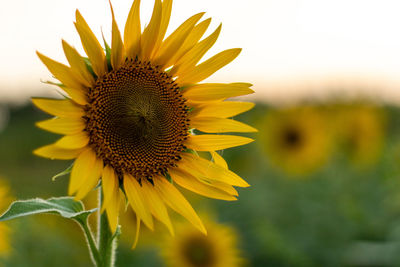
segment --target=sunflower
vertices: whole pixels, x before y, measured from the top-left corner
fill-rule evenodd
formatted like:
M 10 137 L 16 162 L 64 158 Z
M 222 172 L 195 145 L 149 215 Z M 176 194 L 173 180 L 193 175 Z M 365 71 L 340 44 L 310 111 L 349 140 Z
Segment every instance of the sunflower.
M 120 194 L 125 194 L 138 220 L 138 227 L 142 221 L 148 228 L 153 229 L 153 217 L 162 222 L 173 234 L 173 229 L 167 210 L 168 206 L 183 216 L 202 232 L 206 233 L 204 226 L 192 207 L 179 191 L 177 185 L 208 197 L 226 200 L 236 200 L 237 193 L 233 186 L 248 187 L 247 183 L 237 175 L 225 167 L 224 159 L 215 151 L 250 143 L 252 139 L 240 136 L 223 134 L 229 132 L 255 132 L 255 128 L 229 118 L 252 108 L 254 104 L 245 102 L 224 101 L 228 98 L 253 93 L 250 83 L 199 83 L 236 58 L 242 49 L 235 48 L 223 51 L 200 63 L 201 58 L 214 44 L 221 30 L 221 25 L 208 36 L 201 39 L 210 24 L 210 18 L 201 21 L 204 13 L 197 14 L 187 19 L 168 37 L 164 38 L 171 14 L 172 0 L 156 0 L 150 21 L 142 32 L 139 10 L 140 0 L 135 0 L 129 13 L 122 37 L 116 22 L 111 4 L 112 24 L 111 48 L 105 41 L 103 48 L 77 9 L 75 25 L 87 57 L 81 56 L 76 49 L 63 40 L 62 45 L 69 67 L 38 53 L 39 58 L 60 83 L 56 83 L 66 96 L 62 99 L 33 98 L 33 102 L 38 108 L 57 117 L 36 123 L 38 127 L 63 136 L 54 143 L 35 150 L 34 154 L 47 158 L 67 160 L 75 159 L 70 176 L 69 193 L 82 200 L 100 181 L 104 197 L 102 211 L 106 210 L 112 232 L 117 230 Z M 212 161 L 199 156 L 195 151 L 206 151 L 213 155 Z
M 318 109 L 313 107 L 293 107 L 290 108 L 271 110 L 264 118 L 262 122 L 262 135 L 261 142 L 268 158 L 274 166 L 279 168 L 291 175 L 303 175 L 308 174 L 315 170 L 326 162 L 331 153 L 331 140 L 328 126 L 325 121 L 324 117 Z
M 238 248 L 237 247 L 237 235 L 234 229 L 229 226 L 213 222 L 208 218 L 205 222 L 209 234 L 206 236 L 195 230 L 187 224 L 182 223 L 178 225 L 175 239 L 169 236 L 163 242 L 161 246 L 161 255 L 167 266 L 176 267 L 232 267 L 243 266 L 245 261 L 241 256 Z
M 376 162 L 380 155 L 384 141 L 385 129 L 385 115 L 382 109 L 377 106 L 370 104 L 347 104 L 349 105 L 339 106 L 339 110 L 336 112 L 336 127 L 339 139 L 350 161 L 357 166 L 366 166 Z
M 8 255 L 9 255 L 11 248 L 9 235 L 10 237 L 10 230 L 11 230 L 7 224 L 1 221 L 0 226 L 0 258 L 4 257 Z M 2 179 L 0 181 L 0 213 L 4 212 L 12 201 L 12 197 L 10 193 L 10 188 L 6 180 Z

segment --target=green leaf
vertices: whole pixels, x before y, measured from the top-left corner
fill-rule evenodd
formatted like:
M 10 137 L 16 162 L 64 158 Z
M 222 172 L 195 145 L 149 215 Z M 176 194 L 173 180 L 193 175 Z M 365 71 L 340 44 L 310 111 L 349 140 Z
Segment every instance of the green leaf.
M 54 214 L 59 215 L 65 218 L 73 219 L 81 223 L 86 223 L 87 217 L 98 209 L 84 210 L 84 204 L 80 201 L 76 201 L 71 197 L 59 197 L 57 198 L 51 198 L 46 200 L 38 198 L 34 199 L 26 200 L 19 200 L 12 203 L 9 208 L 4 214 L 0 216 L 0 221 L 4 221 L 16 218 L 37 214 Z
M 57 174 L 52 177 L 52 181 L 54 181 L 58 178 L 65 175 L 69 174 L 71 172 L 73 165 L 72 163 L 67 169 Z

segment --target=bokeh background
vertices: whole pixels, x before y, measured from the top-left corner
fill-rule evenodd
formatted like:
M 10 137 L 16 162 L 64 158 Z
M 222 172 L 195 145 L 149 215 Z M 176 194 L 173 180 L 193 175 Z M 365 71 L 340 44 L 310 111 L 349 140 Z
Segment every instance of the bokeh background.
M 210 31 L 223 22 L 222 34 L 209 55 L 226 48 L 243 47 L 243 51 L 237 60 L 214 75 L 209 81 L 230 82 L 253 82 L 256 93 L 244 100 L 257 103 L 254 109 L 235 118 L 258 128 L 260 132 L 251 135 L 256 141 L 249 145 L 222 151 L 230 168 L 250 183 L 251 187 L 239 190 L 239 200 L 235 202 L 211 200 L 184 192 L 211 228 L 222 235 L 211 235 L 208 241 L 197 242 L 202 253 L 223 259 L 226 267 L 236 264 L 246 266 L 400 266 L 400 38 L 398 34 L 400 2 L 396 1 L 350 0 L 305 0 L 193 1 L 175 0 L 169 32 L 192 14 L 202 11 L 213 18 Z M 0 13 L 0 24 L 2 60 L 0 67 L 0 210 L 4 211 L 12 200 L 66 195 L 68 176 L 50 180 L 56 174 L 67 168 L 72 162 L 47 160 L 32 156 L 33 149 L 56 140 L 57 136 L 35 128 L 34 123 L 49 117 L 35 108 L 28 99 L 33 96 L 55 96 L 55 89 L 39 81 L 52 78 L 36 57 L 35 49 L 64 63 L 60 39 L 64 38 L 82 51 L 72 23 L 75 9 L 79 8 L 100 39 L 102 30 L 109 40 L 111 19 L 107 1 L 83 1 L 17 0 L 3 3 Z M 0 225 L 0 266 L 90 266 L 90 260 L 78 225 L 55 216 L 38 215 Z M 137 250 L 130 250 L 136 231 L 131 215 L 124 215 L 120 250 L 117 254 L 117 266 L 179 266 L 170 260 L 172 252 L 176 260 L 185 251 L 179 248 L 179 240 L 185 237 L 184 222 L 180 222 L 174 242 L 161 225 L 155 233 L 143 230 Z M 119 25 L 123 25 L 132 1 L 114 0 L 113 4 Z M 154 1 L 142 1 L 142 19 L 147 20 Z M 94 206 L 96 197 L 94 192 L 85 202 L 88 207 Z M 242 260 L 230 264 L 229 257 Z

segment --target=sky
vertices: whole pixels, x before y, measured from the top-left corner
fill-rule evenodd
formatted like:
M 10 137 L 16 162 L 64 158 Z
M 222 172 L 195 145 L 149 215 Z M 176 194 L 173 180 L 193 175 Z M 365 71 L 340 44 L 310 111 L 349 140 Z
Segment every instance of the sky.
M 244 1 L 234 0 L 174 0 L 171 20 L 168 32 L 171 32 L 187 18 L 196 13 L 205 11 L 204 19 L 212 16 L 212 23 L 207 33 L 211 33 L 222 22 L 222 31 L 216 45 L 207 53 L 205 58 L 228 48 L 240 47 L 244 49 L 235 61 L 213 75 L 208 81 L 229 82 L 253 82 L 257 97 L 266 101 L 282 100 L 311 95 L 315 97 L 322 97 L 331 91 L 349 94 L 368 94 L 400 102 L 400 1 L 396 0 L 251 0 Z M 52 93 L 55 89 L 40 82 L 51 79 L 51 75 L 38 59 L 35 53 L 36 50 L 66 64 L 61 45 L 61 39 L 65 39 L 83 53 L 78 36 L 73 25 L 75 10 L 79 9 L 99 39 L 102 31 L 108 41 L 110 39 L 111 27 L 111 17 L 108 0 L 15 0 L 11 1 L 1 0 L 3 5 L 0 11 L 0 49 L 1 53 L 0 76 L 0 99 L 26 101 L 29 97 Z M 123 28 L 132 0 L 112 0 L 118 25 Z M 143 24 L 149 21 L 154 0 L 142 0 L 141 13 Z

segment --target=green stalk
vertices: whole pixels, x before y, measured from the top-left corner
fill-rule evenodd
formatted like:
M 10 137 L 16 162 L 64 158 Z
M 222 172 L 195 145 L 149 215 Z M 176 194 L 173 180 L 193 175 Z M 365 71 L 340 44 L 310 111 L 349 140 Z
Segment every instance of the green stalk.
M 98 250 L 102 263 L 101 267 L 114 267 L 115 259 L 115 253 L 117 246 L 117 239 L 115 235 L 111 231 L 106 213 L 104 212 L 102 213 L 100 212 L 102 204 L 103 198 L 101 190 L 101 186 L 99 189 L 99 196 L 98 215 L 99 213 L 98 222 Z
M 90 253 L 91 258 L 95 266 L 99 267 L 102 265 L 100 255 L 95 243 L 92 232 L 91 231 L 88 226 L 88 225 L 87 221 L 86 223 L 80 223 L 81 226 L 84 232 L 87 242 Z

